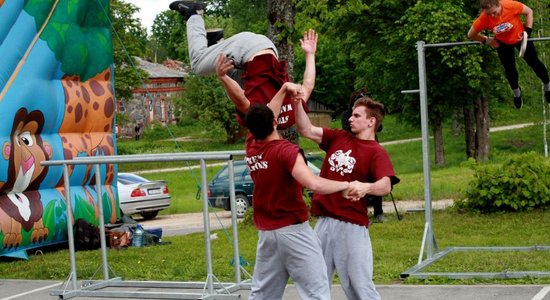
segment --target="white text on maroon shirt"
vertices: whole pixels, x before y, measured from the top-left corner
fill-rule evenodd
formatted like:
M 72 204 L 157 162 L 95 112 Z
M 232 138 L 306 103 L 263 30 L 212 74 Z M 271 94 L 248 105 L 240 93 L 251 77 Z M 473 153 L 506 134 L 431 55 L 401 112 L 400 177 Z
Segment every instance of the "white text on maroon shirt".
M 263 154 L 259 154 L 259 155 L 252 156 L 250 157 L 246 157 L 246 161 L 249 169 L 251 172 L 260 169 L 267 169 L 268 167 L 268 162 L 262 160 L 263 156 Z
M 288 105 L 284 105 L 281 107 L 280 114 L 282 114 L 286 112 L 290 112 L 293 111 L 293 108 L 291 104 L 286 104 Z M 282 116 L 284 117 L 279 117 L 277 120 L 278 124 L 284 124 L 288 122 L 289 118 L 289 116 Z

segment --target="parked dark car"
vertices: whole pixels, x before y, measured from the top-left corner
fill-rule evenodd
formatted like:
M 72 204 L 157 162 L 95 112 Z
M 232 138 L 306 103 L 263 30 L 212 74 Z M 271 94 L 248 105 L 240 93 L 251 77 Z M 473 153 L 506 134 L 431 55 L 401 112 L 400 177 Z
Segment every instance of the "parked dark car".
M 245 161 L 234 161 L 235 193 L 235 199 L 236 215 L 239 219 L 243 217 L 248 207 L 252 206 L 253 200 L 253 191 L 254 183 L 253 183 L 247 166 Z M 213 178 L 208 185 L 208 197 L 211 207 L 222 208 L 229 211 L 230 210 L 229 193 L 229 171 L 227 166 L 224 166 Z M 319 175 L 320 171 L 314 164 L 310 163 L 308 158 L 308 165 L 315 175 Z
M 152 181 L 132 173 L 118 173 L 117 190 L 118 188 L 119 199 L 121 212 L 125 215 L 139 214 L 145 219 L 152 219 L 156 217 L 160 211 L 169 207 L 171 199 L 166 181 Z

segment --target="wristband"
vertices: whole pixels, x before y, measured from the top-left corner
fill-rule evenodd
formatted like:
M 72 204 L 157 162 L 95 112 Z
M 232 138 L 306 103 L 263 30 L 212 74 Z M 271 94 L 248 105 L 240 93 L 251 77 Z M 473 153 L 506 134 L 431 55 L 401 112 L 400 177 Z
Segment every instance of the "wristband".
M 528 37 L 531 37 L 532 29 L 533 28 L 525 27 L 524 28 L 525 32 L 527 32 Z

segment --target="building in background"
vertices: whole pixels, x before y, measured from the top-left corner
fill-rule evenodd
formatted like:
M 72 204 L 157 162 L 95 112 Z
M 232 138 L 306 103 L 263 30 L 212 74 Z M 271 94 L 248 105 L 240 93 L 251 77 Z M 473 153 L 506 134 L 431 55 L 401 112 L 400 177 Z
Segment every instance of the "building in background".
M 308 115 L 310 119 L 312 124 L 319 127 L 327 128 L 331 128 L 331 122 L 334 111 L 330 109 L 326 106 L 312 99 L 310 99 L 307 103 L 309 110 Z
M 134 57 L 141 67 L 149 76 L 142 87 L 133 90 L 133 98 L 129 100 L 117 100 L 117 112 L 126 116 L 127 122 L 120 122 L 117 126 L 117 132 L 119 136 L 132 137 L 136 134 L 135 128 L 138 127 L 143 131 L 149 124 L 156 122 L 165 125 L 175 124 L 176 120 L 173 100 L 179 92 L 184 90 L 183 83 L 188 74 L 183 67 L 181 62 L 170 60 L 165 61 L 164 64 L 153 63 L 137 57 Z

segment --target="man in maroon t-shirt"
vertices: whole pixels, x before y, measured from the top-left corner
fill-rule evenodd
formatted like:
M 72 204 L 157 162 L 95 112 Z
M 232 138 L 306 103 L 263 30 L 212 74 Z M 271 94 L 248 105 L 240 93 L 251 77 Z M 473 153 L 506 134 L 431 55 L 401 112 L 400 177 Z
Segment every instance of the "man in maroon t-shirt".
M 251 56 L 243 65 L 243 88 L 228 73 L 234 69 L 236 64 L 234 60 L 225 56 L 223 52 L 218 55 L 216 63 L 216 73 L 228 96 L 235 105 L 237 112 L 237 120 L 243 126 L 242 118 L 252 104 L 268 104 L 282 87 L 284 83 L 289 81 L 285 61 L 279 61 L 277 53 L 274 49 L 264 49 Z M 305 31 L 300 43 L 305 55 L 306 64 L 302 89 L 306 101 L 313 90 L 315 82 L 315 57 L 318 34 L 312 29 Z M 279 133 L 292 142 L 298 145 L 298 136 L 291 127 L 295 124 L 294 101 L 289 97 L 285 97 L 277 118 Z M 308 109 L 305 102 L 300 102 L 304 109 Z
M 305 111 L 297 105 L 296 118 L 299 134 L 319 144 L 326 153 L 320 175 L 325 178 L 334 180 L 349 181 L 357 184 L 357 190 L 349 195 L 357 196 L 356 200 L 349 200 L 338 193 L 324 195 L 314 194 L 312 202 L 311 213 L 319 217 L 314 230 L 320 238 L 329 278 L 331 282 L 336 271 L 348 299 L 381 299 L 373 284 L 373 263 L 372 248 L 368 228 L 369 223 L 366 195 L 384 196 L 390 193 L 393 185 L 399 182 L 387 153 L 376 140 L 376 132 L 384 117 L 384 106 L 364 95 L 355 102 L 349 121 L 350 131 L 321 128 L 312 125 Z
M 288 278 L 292 278 L 302 299 L 330 299 L 330 292 L 326 268 L 318 239 L 308 222 L 308 209 L 303 199 L 302 189 L 303 185 L 318 194 L 336 193 L 354 187 L 349 182 L 328 180 L 314 175 L 307 165 L 302 152 L 298 146 L 280 138 L 275 129 L 277 125 L 275 112 L 279 112 L 283 98 L 288 94 L 294 97 L 304 95 L 300 92 L 301 86 L 287 82 L 283 84 L 281 90 L 267 106 L 262 104 L 252 104 L 245 116 L 245 122 L 251 134 L 246 143 L 246 159 L 254 185 L 253 197 L 254 201 L 253 217 L 254 223 L 259 232 L 259 236 L 250 299 L 282 299 Z
M 272 41 L 264 35 L 247 32 L 241 32 L 211 45 L 208 42 L 208 34 L 205 27 L 203 16 L 206 6 L 201 1 L 175 1 L 170 4 L 170 9 L 179 12 L 186 21 L 187 39 L 192 71 L 198 75 L 210 75 L 216 72 L 230 99 L 235 105 L 237 112 L 237 120 L 243 125 L 242 119 L 251 104 L 266 104 L 271 101 L 284 82 L 289 82 L 286 62 L 279 60 L 278 52 Z M 315 83 L 315 55 L 317 43 L 317 33 L 311 29 L 304 32 L 303 39 L 299 41 L 304 52 L 306 64 L 302 89 L 306 100 L 312 91 Z M 286 98 L 278 118 L 278 128 L 286 139 L 298 144 L 298 136 L 294 127 L 294 101 Z

